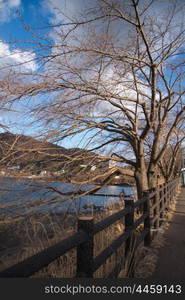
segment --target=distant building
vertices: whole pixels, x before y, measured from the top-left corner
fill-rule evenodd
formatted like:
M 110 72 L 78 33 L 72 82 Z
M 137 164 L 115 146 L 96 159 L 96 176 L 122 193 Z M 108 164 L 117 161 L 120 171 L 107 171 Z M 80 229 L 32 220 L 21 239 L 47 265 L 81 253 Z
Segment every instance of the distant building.
M 7 170 L 20 170 L 20 166 L 19 165 L 17 166 L 11 166 L 7 167 Z
M 109 161 L 109 168 L 117 167 L 115 166 L 117 165 L 116 161 Z
M 50 171 L 44 170 L 43 169 L 40 173 L 40 176 L 50 176 L 51 175 Z
M 53 172 L 53 175 L 57 176 L 61 175 L 65 173 L 65 171 L 66 170 L 62 169 L 61 170 Z
M 81 168 L 85 168 L 89 167 L 89 165 L 81 164 L 80 166 Z
M 6 171 L 2 170 L 0 170 L 0 175 L 5 176 L 6 175 Z
M 88 163 L 84 164 L 86 163 L 82 164 L 80 164 L 80 168 L 85 170 L 89 170 L 94 171 L 97 169 L 107 170 L 109 165 L 108 162 L 101 159 L 95 159 L 97 160 L 93 161 L 93 163 L 86 162 Z
M 181 150 L 181 168 L 185 168 L 185 147 L 182 147 Z

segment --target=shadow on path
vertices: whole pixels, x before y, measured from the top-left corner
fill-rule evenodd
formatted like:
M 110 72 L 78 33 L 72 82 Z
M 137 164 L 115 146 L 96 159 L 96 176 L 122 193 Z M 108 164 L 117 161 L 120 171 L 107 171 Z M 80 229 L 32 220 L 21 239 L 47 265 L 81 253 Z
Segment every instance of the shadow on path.
M 164 236 L 166 242 L 165 246 L 159 249 L 159 256 L 157 265 L 156 270 L 150 278 L 156 278 L 181 279 L 185 279 L 185 188 L 181 188 L 181 192 L 177 198 L 177 202 L 172 219 L 169 223 L 170 223 L 169 228 L 165 231 Z M 184 203 L 184 205 L 181 204 Z

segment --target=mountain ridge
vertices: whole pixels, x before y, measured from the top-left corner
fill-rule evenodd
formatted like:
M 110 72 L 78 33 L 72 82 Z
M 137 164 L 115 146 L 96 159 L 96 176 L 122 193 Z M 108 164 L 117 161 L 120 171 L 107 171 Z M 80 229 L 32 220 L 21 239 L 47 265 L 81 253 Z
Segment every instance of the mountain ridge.
M 14 134 L 10 132 L 0 133 L 0 167 L 4 166 L 11 167 L 15 166 L 19 166 L 21 170 L 26 169 L 37 173 L 44 169 L 51 171 L 58 171 L 62 168 L 68 164 L 72 168 L 77 167 L 77 165 L 88 164 L 93 163 L 96 159 L 96 163 L 99 156 L 94 153 L 91 153 L 90 151 L 78 148 L 67 148 L 45 141 L 39 140 L 31 136 L 20 134 Z

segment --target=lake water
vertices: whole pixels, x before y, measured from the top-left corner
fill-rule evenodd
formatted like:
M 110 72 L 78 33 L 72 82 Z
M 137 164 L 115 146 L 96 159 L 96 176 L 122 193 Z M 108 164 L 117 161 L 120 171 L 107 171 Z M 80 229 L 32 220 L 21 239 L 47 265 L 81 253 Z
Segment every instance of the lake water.
M 85 210 L 92 209 L 102 209 L 108 207 L 111 203 L 120 202 L 119 195 L 123 190 L 126 196 L 135 196 L 135 188 L 128 186 L 118 186 L 112 185 L 104 187 L 93 195 L 88 195 L 81 197 L 71 199 L 71 195 L 63 195 L 63 193 L 77 191 L 79 190 L 84 191 L 96 186 L 94 185 L 89 185 L 85 186 L 68 183 L 54 182 L 45 182 L 28 179 L 19 179 L 19 180 L 12 178 L 0 178 L 0 216 L 13 216 L 31 213 L 41 213 L 46 212 L 57 213 L 68 212 L 73 213 Z

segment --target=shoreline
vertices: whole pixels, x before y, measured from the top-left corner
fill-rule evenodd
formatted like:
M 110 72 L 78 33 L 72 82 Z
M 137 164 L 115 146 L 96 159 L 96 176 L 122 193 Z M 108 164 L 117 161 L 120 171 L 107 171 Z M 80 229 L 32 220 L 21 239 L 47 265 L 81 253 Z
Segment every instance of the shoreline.
M 24 176 L 18 175 L 12 176 L 14 175 L 8 176 L 0 175 L 0 180 L 3 179 L 18 179 L 18 180 L 22 179 L 26 179 L 35 180 L 43 182 L 58 182 L 70 184 L 74 184 L 70 180 L 64 180 L 64 178 L 58 177 L 48 177 L 33 175 Z M 126 182 L 124 183 L 111 183 L 106 186 L 112 186 L 135 187 L 135 184 L 130 184 Z M 102 183 L 100 182 L 95 182 L 97 183 L 92 183 L 92 185 L 99 185 Z M 75 185 L 79 185 L 77 184 L 75 184 Z

